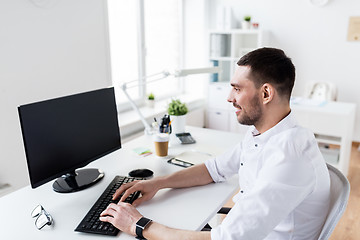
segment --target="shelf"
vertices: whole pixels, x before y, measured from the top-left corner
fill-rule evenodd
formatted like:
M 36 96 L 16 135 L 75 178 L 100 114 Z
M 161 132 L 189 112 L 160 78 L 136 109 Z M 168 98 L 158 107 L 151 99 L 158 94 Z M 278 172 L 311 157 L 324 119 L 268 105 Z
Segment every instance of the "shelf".
M 318 145 L 320 146 L 319 147 L 320 151 L 324 158 L 326 162 L 330 163 L 331 164 L 339 164 L 340 154 L 340 145 L 329 145 L 322 143 Z
M 257 34 L 262 30 L 258 29 L 235 29 L 223 30 L 219 30 L 213 29 L 208 32 L 211 34 Z
M 328 136 L 317 134 L 315 134 L 315 137 L 318 143 L 323 143 L 327 144 L 340 145 L 341 143 L 341 138 L 339 137 Z

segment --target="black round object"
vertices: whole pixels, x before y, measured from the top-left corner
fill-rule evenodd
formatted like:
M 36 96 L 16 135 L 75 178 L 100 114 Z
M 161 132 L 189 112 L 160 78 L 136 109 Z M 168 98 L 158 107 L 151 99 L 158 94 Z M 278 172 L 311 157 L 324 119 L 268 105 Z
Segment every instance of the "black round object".
M 147 178 L 153 176 L 153 171 L 152 171 L 148 169 L 136 169 L 129 172 L 129 174 L 130 177 L 136 177 Z
M 104 177 L 104 173 L 99 169 L 87 168 L 84 169 L 76 170 L 70 173 L 66 174 L 61 177 L 58 178 L 53 184 L 53 190 L 60 193 L 67 193 L 79 191 L 87 188 L 91 186 L 99 181 Z

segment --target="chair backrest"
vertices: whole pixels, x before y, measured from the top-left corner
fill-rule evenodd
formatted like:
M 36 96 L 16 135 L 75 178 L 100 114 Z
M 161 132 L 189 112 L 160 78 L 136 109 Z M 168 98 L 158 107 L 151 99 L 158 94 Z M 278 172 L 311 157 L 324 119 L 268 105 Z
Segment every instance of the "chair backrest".
M 317 100 L 336 101 L 337 99 L 337 88 L 335 84 L 328 82 L 308 82 L 306 86 L 305 93 L 305 97 L 308 98 Z
M 323 227 L 318 240 L 325 240 L 329 238 L 335 227 L 338 222 L 343 214 L 346 208 L 350 192 L 350 185 L 347 179 L 338 169 L 334 167 L 327 163 L 327 166 L 329 171 L 330 179 L 330 202 L 329 211 Z

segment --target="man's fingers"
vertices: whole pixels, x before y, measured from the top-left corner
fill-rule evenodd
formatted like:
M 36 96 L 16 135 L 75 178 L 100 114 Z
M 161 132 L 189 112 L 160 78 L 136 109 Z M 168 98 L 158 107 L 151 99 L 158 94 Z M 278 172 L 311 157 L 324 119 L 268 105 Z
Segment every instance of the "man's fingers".
M 135 208 L 136 207 L 140 205 L 142 203 L 146 201 L 147 201 L 147 199 L 143 197 L 139 197 L 139 198 L 135 200 L 132 204 Z
M 120 196 L 124 191 L 133 186 L 136 182 L 137 181 L 132 181 L 134 182 L 131 182 L 121 185 L 119 189 L 117 189 L 113 196 L 112 200 L 114 200 L 120 197 Z
M 116 213 L 116 204 L 113 204 L 113 203 L 109 205 L 100 215 L 100 216 L 104 216 L 109 215 L 113 217 Z
M 100 221 L 105 222 L 113 223 L 114 219 L 113 217 L 107 216 L 100 216 L 99 220 L 100 218 Z
M 100 221 L 106 222 L 113 223 L 115 215 L 116 215 L 116 211 L 112 208 L 107 208 L 107 209 L 103 211 L 100 215 L 99 220 L 100 218 Z
M 124 202 L 127 198 L 128 197 L 133 193 L 139 190 L 137 186 L 135 186 L 137 185 L 133 186 L 127 189 L 124 193 L 119 202 Z

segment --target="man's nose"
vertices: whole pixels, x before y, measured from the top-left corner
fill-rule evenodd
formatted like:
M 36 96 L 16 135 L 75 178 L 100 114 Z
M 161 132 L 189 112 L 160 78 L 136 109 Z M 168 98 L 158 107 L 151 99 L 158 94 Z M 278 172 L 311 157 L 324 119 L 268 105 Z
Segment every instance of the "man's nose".
M 234 100 L 232 93 L 232 90 L 230 90 L 227 100 L 227 101 L 232 103 Z

